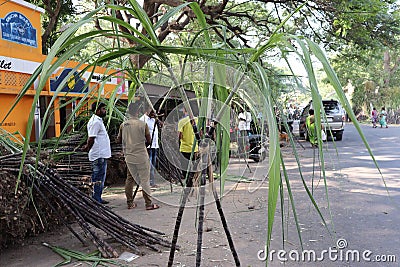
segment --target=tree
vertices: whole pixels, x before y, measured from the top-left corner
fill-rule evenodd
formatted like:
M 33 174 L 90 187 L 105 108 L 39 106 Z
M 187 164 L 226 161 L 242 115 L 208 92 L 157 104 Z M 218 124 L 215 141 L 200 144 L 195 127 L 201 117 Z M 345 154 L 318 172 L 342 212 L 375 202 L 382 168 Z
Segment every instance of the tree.
M 44 31 L 41 38 L 42 40 L 42 53 L 46 55 L 54 42 L 58 37 L 63 30 L 67 27 L 67 23 L 72 22 L 74 15 L 76 11 L 72 0 L 28 0 L 28 2 L 32 3 L 45 9 L 45 13 L 42 18 L 43 18 L 43 25 Z
M 297 0 L 293 1 L 261 0 L 245 2 L 239 1 L 228 1 L 216 2 L 204 0 L 198 3 L 212 32 L 232 47 L 254 47 L 257 43 L 267 40 L 287 15 L 295 11 L 297 7 L 304 4 L 303 8 L 297 13 L 293 15 L 292 19 L 283 26 L 282 30 L 288 33 L 300 34 L 316 41 L 328 49 L 336 49 L 345 43 L 352 42 L 365 46 L 371 43 L 367 40 L 373 40 L 378 43 L 387 42 L 394 44 L 394 37 L 397 32 L 397 21 L 390 15 L 398 10 L 394 0 L 354 1 L 335 0 L 331 1 L 322 1 L 318 0 L 310 1 Z M 163 22 L 157 33 L 158 41 L 163 42 L 172 34 L 185 31 L 193 31 L 196 27 L 195 13 L 187 7 L 174 16 Z M 185 3 L 185 1 L 175 0 L 145 0 L 142 6 L 154 26 L 166 12 Z M 130 24 L 138 21 L 135 15 L 122 10 L 108 9 L 108 13 L 115 12 L 118 18 Z M 125 0 L 93 0 L 95 7 L 104 4 L 115 4 L 123 7 L 129 3 Z M 149 58 L 143 55 L 133 59 L 135 66 L 141 68 Z M 135 33 L 120 25 L 120 30 L 129 35 Z M 128 40 L 129 46 L 136 46 L 134 42 Z M 101 25 L 97 22 L 96 27 L 100 29 Z
M 400 48 L 398 44 L 398 39 L 400 35 L 400 20 L 397 1 L 344 1 L 343 6 L 339 8 L 340 13 L 334 21 L 334 28 L 337 34 L 343 38 L 344 42 L 338 42 L 332 47 L 336 47 L 332 62 L 343 85 L 350 81 L 355 87 L 355 93 L 353 97 L 354 110 L 368 109 L 371 102 L 375 106 L 378 102 L 393 103 L 393 99 L 385 99 L 386 91 L 391 92 L 397 86 L 395 82 L 398 75 L 398 71 L 400 59 Z M 373 90 L 369 90 L 365 85 L 372 81 L 375 85 Z

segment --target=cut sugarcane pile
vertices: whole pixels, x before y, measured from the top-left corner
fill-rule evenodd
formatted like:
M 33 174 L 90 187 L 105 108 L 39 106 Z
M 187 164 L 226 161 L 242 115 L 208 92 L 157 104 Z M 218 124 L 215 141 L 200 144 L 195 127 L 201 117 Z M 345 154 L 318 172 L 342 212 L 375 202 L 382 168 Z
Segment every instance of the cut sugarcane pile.
M 54 164 L 52 166 L 60 176 L 69 181 L 68 182 L 84 192 L 90 194 L 92 189 L 91 178 L 92 171 L 90 162 L 88 159 L 88 152 L 82 152 L 77 148 L 83 145 L 87 137 L 81 133 L 75 133 L 60 141 L 48 140 L 43 140 L 41 151 L 45 150 L 50 154 Z M 124 182 L 126 175 L 126 164 L 122 152 L 122 146 L 111 141 L 112 157 L 108 159 L 107 177 L 105 182 L 107 185 L 112 184 L 119 184 Z M 110 136 L 110 140 L 115 140 L 116 136 Z
M 42 147 L 46 146 L 48 152 L 56 163 L 52 166 L 60 175 L 82 191 L 88 193 L 92 190 L 91 179 L 91 164 L 88 158 L 87 152 L 73 151 L 78 147 L 79 147 L 86 138 L 83 133 L 76 133 L 62 140 L 57 143 L 57 148 L 54 149 L 55 141 L 52 142 L 44 140 Z M 112 155 L 107 162 L 108 165 L 106 179 L 106 184 L 114 184 L 123 183 L 126 176 L 127 169 L 124 157 L 122 151 L 122 145 L 114 142 L 117 136 L 110 136 Z M 169 160 L 165 154 L 161 144 L 158 152 L 156 168 L 161 176 L 166 180 L 172 183 L 182 185 L 182 179 L 183 179 L 181 170 L 174 165 L 174 163 Z M 175 158 L 179 158 L 179 151 L 169 151 L 169 157 Z
M 139 246 L 145 246 L 154 250 L 159 251 L 161 247 L 169 247 L 170 243 L 161 238 L 162 233 L 130 222 L 118 215 L 114 213 L 108 208 L 100 204 L 61 177 L 57 172 L 40 161 L 36 161 L 36 155 L 31 154 L 26 157 L 23 170 L 23 180 L 37 193 L 43 198 L 47 198 L 51 195 L 56 201 L 56 203 L 47 202 L 47 204 L 57 210 L 55 206 L 60 205 L 62 209 L 68 211 L 73 217 L 82 229 L 86 237 L 90 239 L 99 250 L 104 257 L 117 257 L 118 253 L 105 241 L 96 233 L 95 228 L 100 229 L 119 243 L 131 249 L 138 254 L 142 254 Z M 19 168 L 22 158 L 22 153 L 16 153 L 3 156 L 0 156 L 0 172 L 11 174 L 18 177 Z M 83 242 L 83 239 L 67 225 L 77 238 Z M 23 195 L 28 193 L 26 192 L 20 194 Z M 15 186 L 10 189 L 14 190 Z
M 75 152 L 73 151 L 83 143 L 86 137 L 82 133 L 78 133 L 67 137 L 67 138 L 60 140 L 47 139 L 42 141 L 41 147 L 41 151 L 46 151 L 50 155 L 52 167 L 56 170 L 58 174 L 70 183 L 85 193 L 90 194 L 92 190 L 91 177 L 91 165 L 87 153 L 79 152 Z
M 0 178 L 1 176 L 0 188 L 0 251 L 5 248 L 16 245 L 23 244 L 27 236 L 35 236 L 46 231 L 56 230 L 61 223 L 70 221 L 70 218 L 65 211 L 58 206 L 55 200 L 52 196 L 48 196 L 48 202 L 53 203 L 54 207 L 58 208 L 56 213 L 39 194 L 35 190 L 30 195 L 30 188 L 23 176 L 17 190 L 15 190 L 17 178 L 16 171 L 6 171 L 0 165 Z
M 176 167 L 166 156 L 162 146 L 160 146 L 159 152 L 157 158 L 158 156 L 158 171 L 163 178 L 171 183 L 183 185 L 182 181 L 184 178 L 182 174 L 181 169 Z M 179 155 L 174 155 L 175 158 L 179 158 Z M 170 151 L 169 153 L 174 153 Z

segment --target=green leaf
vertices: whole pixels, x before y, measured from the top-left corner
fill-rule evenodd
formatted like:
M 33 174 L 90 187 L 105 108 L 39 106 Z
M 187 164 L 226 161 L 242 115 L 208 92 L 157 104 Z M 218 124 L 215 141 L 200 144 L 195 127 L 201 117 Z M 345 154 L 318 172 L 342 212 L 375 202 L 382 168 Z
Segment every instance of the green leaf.
M 171 9 L 160 18 L 154 26 L 154 30 L 156 30 L 162 26 L 164 24 L 168 22 L 170 18 L 171 18 L 184 8 L 194 2 L 188 2 L 180 5 Z
M 160 45 L 160 43 L 156 34 L 153 28 L 153 25 L 146 13 L 136 0 L 128 0 L 132 7 L 132 9 L 128 9 L 140 22 L 143 28 L 145 29 L 147 34 L 148 34 L 153 45 Z

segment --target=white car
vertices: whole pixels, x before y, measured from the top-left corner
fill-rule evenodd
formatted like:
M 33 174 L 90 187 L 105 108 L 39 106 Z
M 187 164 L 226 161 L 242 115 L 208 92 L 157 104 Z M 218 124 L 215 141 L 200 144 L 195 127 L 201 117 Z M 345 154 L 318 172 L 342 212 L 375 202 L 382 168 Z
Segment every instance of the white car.
M 336 141 L 341 141 L 343 136 L 346 115 L 344 110 L 340 104 L 337 100 L 332 99 L 330 100 L 322 100 L 322 105 L 324 108 L 325 114 L 326 116 L 323 115 L 321 119 L 323 128 L 324 128 L 328 138 L 331 136 L 335 137 Z M 306 124 L 305 126 L 306 119 L 309 114 L 309 109 L 314 109 L 311 100 L 303 110 L 300 117 L 299 128 L 299 136 L 308 139 L 306 135 L 307 135 Z

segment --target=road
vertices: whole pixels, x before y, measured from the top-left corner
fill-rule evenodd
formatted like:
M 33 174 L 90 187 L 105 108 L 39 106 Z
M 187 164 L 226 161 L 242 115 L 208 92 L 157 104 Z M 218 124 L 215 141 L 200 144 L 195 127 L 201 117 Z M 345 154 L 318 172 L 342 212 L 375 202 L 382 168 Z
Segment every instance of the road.
M 296 172 L 292 172 L 295 195 L 298 204 L 298 210 L 304 244 L 304 248 L 314 251 L 324 260 L 320 262 L 316 261 L 311 266 L 397 266 L 400 259 L 400 235 L 399 231 L 400 215 L 400 127 L 378 128 L 374 129 L 369 125 L 361 125 L 362 130 L 369 144 L 381 172 L 380 174 L 356 129 L 352 124 L 347 124 L 342 141 L 336 142 L 328 142 L 324 147 L 324 155 L 325 159 L 327 191 L 325 191 L 323 178 L 319 178 L 319 172 L 313 182 L 310 178 L 314 152 L 310 153 L 309 149 L 302 153 L 301 161 L 305 170 L 305 179 L 308 185 L 314 184 L 314 196 L 326 220 L 329 231 L 323 226 L 322 220 L 316 220 L 317 214 L 304 196 L 304 191 Z M 343 260 L 336 259 L 334 252 L 331 258 L 326 254 L 320 254 L 324 249 L 328 251 L 337 249 L 336 242 L 347 244 L 343 249 L 338 250 L 336 256 L 342 254 Z M 294 244 L 296 234 L 294 230 L 289 228 L 294 224 L 290 221 L 287 241 Z M 287 265 L 305 266 L 305 261 L 297 261 L 288 259 Z M 293 249 L 300 250 L 297 246 L 287 245 L 287 250 Z M 270 266 L 278 266 L 280 264 L 272 261 Z M 360 256 L 359 260 L 355 257 L 357 252 Z M 327 194 L 329 201 L 330 213 L 328 207 Z M 280 234 L 280 229 L 274 233 Z M 362 253 L 367 253 L 364 259 Z M 396 260 L 398 263 L 388 263 Z M 345 260 L 347 252 L 348 261 Z

